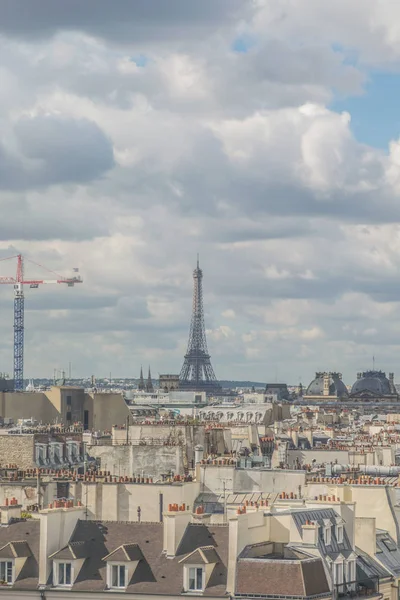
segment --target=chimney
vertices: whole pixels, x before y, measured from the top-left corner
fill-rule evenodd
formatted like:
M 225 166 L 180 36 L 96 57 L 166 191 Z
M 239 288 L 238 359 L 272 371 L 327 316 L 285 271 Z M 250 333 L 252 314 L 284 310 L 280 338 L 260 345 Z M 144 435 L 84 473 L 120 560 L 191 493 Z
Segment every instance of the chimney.
M 167 557 L 174 557 L 185 532 L 186 528 L 190 521 L 191 517 L 191 512 L 187 510 L 185 505 L 178 506 L 178 504 L 170 504 L 167 511 L 163 513 L 163 525 L 164 529 L 163 534 L 163 550 L 166 554 Z
M 303 543 L 313 545 L 317 545 L 318 541 L 318 533 L 319 525 L 310 521 L 306 521 L 306 522 L 302 527 L 302 537 Z
M 51 562 L 47 557 L 63 547 L 68 543 L 78 521 L 85 519 L 85 508 L 82 506 L 73 506 L 72 501 L 55 501 L 56 508 L 53 508 L 53 504 L 39 513 L 40 523 L 40 539 L 39 562 L 39 585 L 46 585 L 51 571 Z
M 18 504 L 17 500 L 15 498 L 7 499 L 6 497 L 4 505 L 0 507 L 1 515 L 1 525 L 8 525 L 12 519 L 21 519 L 21 513 L 22 505 Z

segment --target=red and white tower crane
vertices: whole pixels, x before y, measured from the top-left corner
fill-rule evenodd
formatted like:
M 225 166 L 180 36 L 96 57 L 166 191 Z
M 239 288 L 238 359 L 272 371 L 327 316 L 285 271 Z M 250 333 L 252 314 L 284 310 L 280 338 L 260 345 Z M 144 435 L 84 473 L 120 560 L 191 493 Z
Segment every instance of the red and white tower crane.
M 24 351 L 24 285 L 29 285 L 30 288 L 35 289 L 44 284 L 65 284 L 70 287 L 74 286 L 77 283 L 82 283 L 81 276 L 75 276 L 68 278 L 61 277 L 48 269 L 46 270 L 56 276 L 56 278 L 39 280 L 35 279 L 25 279 L 24 274 L 24 260 L 27 260 L 35 265 L 45 269 L 43 266 L 20 255 L 0 259 L 1 261 L 17 259 L 17 269 L 15 277 L 0 276 L 0 284 L 12 284 L 14 287 L 14 390 L 23 390 L 23 373 Z

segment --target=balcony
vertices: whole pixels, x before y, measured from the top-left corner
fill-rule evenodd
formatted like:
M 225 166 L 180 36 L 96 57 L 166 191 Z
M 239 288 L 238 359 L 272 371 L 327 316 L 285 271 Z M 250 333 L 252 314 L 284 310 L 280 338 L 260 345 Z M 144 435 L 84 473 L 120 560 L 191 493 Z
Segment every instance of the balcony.
M 335 584 L 333 587 L 333 591 L 332 596 L 333 600 L 338 599 L 345 599 L 349 598 L 360 599 L 366 598 L 373 599 L 382 597 L 382 595 L 379 591 L 379 576 L 372 576 L 365 578 L 360 578 L 355 581 L 346 581 L 342 584 Z

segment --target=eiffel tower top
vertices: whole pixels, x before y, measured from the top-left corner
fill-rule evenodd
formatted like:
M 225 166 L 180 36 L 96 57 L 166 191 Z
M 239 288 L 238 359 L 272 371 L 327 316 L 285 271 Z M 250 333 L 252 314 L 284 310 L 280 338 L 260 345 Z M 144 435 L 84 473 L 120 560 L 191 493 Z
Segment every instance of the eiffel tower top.
M 197 256 L 197 264 L 196 268 L 193 272 L 193 277 L 194 283 L 193 292 L 192 315 L 190 328 L 188 345 L 180 375 L 180 387 L 187 390 L 204 391 L 211 393 L 220 391 L 220 386 L 216 378 L 210 359 L 207 346 L 204 320 L 203 297 L 202 283 L 203 273 L 199 265 L 199 256 Z

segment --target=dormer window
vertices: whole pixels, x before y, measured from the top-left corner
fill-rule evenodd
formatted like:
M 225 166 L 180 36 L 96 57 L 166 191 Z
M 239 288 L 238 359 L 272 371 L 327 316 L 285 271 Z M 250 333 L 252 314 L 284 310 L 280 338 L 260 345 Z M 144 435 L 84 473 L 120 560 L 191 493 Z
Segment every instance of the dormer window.
M 73 581 L 72 564 L 71 562 L 54 561 L 53 576 L 53 583 L 55 587 L 61 586 L 70 587 Z
M 122 589 L 126 588 L 127 577 L 126 570 L 126 566 L 123 564 L 108 563 L 108 587 L 111 589 Z
M 204 591 L 205 572 L 203 566 L 195 566 L 191 565 L 185 567 L 186 573 L 186 581 L 185 590 L 189 592 L 195 592 Z
M 0 582 L 3 582 L 9 585 L 13 584 L 13 562 L 11 561 L 0 561 Z
M 336 534 L 337 542 L 339 543 L 343 543 L 344 533 L 343 525 L 337 525 L 336 528 Z
M 331 543 L 331 524 L 325 523 L 324 526 L 323 530 L 324 542 L 326 546 L 329 546 Z
M 214 546 L 203 546 L 198 548 L 178 562 L 183 563 L 183 583 L 184 591 L 188 593 L 196 593 L 203 592 L 209 584 L 212 574 L 217 565 L 221 562 L 220 558 Z

